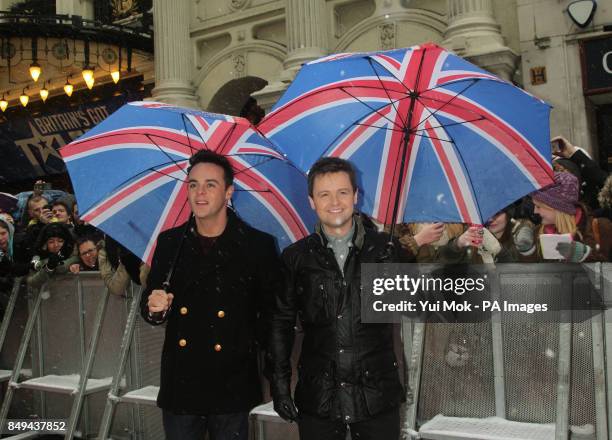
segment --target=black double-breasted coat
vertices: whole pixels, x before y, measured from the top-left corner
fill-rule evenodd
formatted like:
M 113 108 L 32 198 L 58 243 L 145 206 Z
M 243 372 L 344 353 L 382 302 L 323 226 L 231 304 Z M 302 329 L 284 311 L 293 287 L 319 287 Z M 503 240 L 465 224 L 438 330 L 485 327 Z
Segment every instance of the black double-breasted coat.
M 148 297 L 152 290 L 161 288 L 181 241 L 182 234 L 186 234 L 170 283 L 169 292 L 175 296 L 166 318 L 167 325 L 161 363 L 161 376 L 158 406 L 179 414 L 223 414 L 247 411 L 262 401 L 261 385 L 258 373 L 257 352 L 264 344 L 270 304 L 281 282 L 278 255 L 273 237 L 249 226 L 228 209 L 228 223 L 223 233 L 216 240 L 210 252 L 205 256 L 195 226 L 183 225 L 164 232 L 159 235 L 150 273 L 141 303 L 141 313 L 144 319 L 153 324 L 147 305 Z

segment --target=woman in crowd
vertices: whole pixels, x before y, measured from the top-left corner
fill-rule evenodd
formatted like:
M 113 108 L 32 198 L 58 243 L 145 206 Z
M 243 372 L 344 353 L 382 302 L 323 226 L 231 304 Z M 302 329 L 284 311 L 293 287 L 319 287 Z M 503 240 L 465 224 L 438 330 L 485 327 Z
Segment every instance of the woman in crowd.
M 32 260 L 32 270 L 27 279 L 28 284 L 35 288 L 39 287 L 49 280 L 53 275 L 67 273 L 71 264 L 78 263 L 78 256 L 73 255 L 74 241 L 68 226 L 60 223 L 52 223 L 45 226 L 41 231 L 35 247 L 36 253 Z
M 605 257 L 599 251 L 594 238 L 592 228 L 592 219 L 587 208 L 579 202 L 579 190 L 577 178 L 568 172 L 556 172 L 554 176 L 554 183 L 536 192 L 531 195 L 535 207 L 533 211 L 541 217 L 541 225 L 536 229 L 535 240 L 536 251 L 535 255 L 537 260 L 544 260 L 540 238 L 544 234 L 569 234 L 572 242 L 562 242 L 557 245 L 557 250 L 564 261 L 576 263 L 586 261 L 605 261 Z

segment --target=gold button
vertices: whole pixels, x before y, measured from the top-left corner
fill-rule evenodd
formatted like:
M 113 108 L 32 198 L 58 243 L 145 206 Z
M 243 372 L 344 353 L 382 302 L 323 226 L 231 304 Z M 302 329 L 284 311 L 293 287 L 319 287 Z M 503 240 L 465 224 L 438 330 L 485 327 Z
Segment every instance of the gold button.
M 188 309 L 185 307 L 181 307 L 180 310 L 180 314 L 182 315 L 186 315 L 188 313 Z
M 215 351 L 220 352 L 222 350 L 222 346 L 220 344 L 216 344 L 214 347 Z
M 223 310 L 219 310 L 221 311 L 218 311 L 217 316 L 220 318 L 224 318 L 225 316 L 225 312 Z
M 187 345 L 187 341 L 184 339 L 180 339 L 179 342 L 179 346 L 184 347 Z

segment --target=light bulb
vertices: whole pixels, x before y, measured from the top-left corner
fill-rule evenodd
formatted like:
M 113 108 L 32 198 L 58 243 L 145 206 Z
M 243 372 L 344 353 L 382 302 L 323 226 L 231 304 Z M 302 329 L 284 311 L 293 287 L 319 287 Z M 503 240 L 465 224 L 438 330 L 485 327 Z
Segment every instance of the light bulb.
M 47 87 L 43 87 L 40 91 L 40 96 L 43 102 L 45 102 L 49 95 L 49 93 L 48 89 L 45 88 Z
M 24 107 L 26 107 L 29 101 L 29 96 L 24 92 L 20 95 L 19 99 L 21 103 Z
M 30 65 L 29 70 L 30 74 L 32 78 L 35 82 L 37 81 L 41 74 L 41 68 L 39 64 L 35 62 L 34 62 Z
M 3 112 L 7 109 L 8 105 L 8 101 L 3 97 L 0 101 L 0 109 Z
M 73 85 L 68 82 L 68 79 L 66 83 L 64 86 L 64 90 L 67 96 L 70 97 L 72 94 L 74 89 Z
M 88 88 L 92 90 L 95 80 L 92 75 L 92 77 L 84 80 Z
M 94 73 L 92 69 L 87 67 L 83 69 L 82 74 L 84 80 L 87 81 L 93 78 Z
M 120 78 L 120 73 L 118 70 L 116 71 L 111 72 L 111 76 L 115 84 L 117 84 Z

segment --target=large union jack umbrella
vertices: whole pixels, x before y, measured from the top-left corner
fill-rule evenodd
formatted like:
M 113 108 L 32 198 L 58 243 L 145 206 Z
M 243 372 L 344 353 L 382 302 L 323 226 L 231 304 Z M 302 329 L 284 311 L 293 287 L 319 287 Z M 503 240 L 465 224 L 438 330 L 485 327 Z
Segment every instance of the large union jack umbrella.
M 381 223 L 438 221 L 482 224 L 495 213 L 519 198 L 552 182 L 549 135 L 550 105 L 433 44 L 408 48 L 374 53 L 331 55 L 306 64 L 272 111 L 259 125 L 259 129 L 305 172 L 322 156 L 342 157 L 354 163 L 360 175 L 360 187 L 363 192 L 360 208 Z
M 158 233 L 186 222 L 191 212 L 187 200 L 186 170 L 190 156 L 199 149 L 207 149 L 226 155 L 235 171 L 233 206 L 239 216 L 252 225 L 275 236 L 282 248 L 308 234 L 314 224 L 314 215 L 307 203 L 307 187 L 305 175 L 291 164 L 271 146 L 270 142 L 256 131 L 246 119 L 209 113 L 152 102 L 134 102 L 125 105 L 84 135 L 60 150 L 73 184 L 82 219 L 101 229 L 145 261 L 150 263 Z

